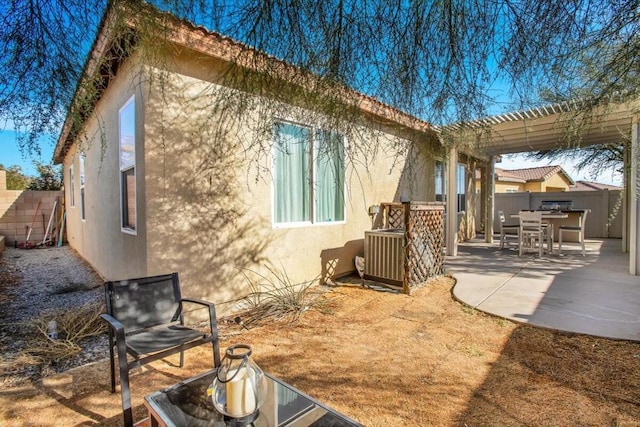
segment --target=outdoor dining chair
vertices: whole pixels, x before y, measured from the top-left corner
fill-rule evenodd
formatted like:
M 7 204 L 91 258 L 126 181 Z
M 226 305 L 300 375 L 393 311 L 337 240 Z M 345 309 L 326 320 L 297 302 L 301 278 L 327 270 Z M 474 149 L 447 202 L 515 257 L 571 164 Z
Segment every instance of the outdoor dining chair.
M 539 211 L 520 211 L 519 214 L 520 227 L 519 232 L 519 256 L 522 256 L 525 249 L 529 249 L 538 250 L 539 254 L 542 258 L 544 242 L 548 240 L 542 222 L 542 213 Z
M 591 211 L 587 209 L 580 215 L 579 222 L 578 226 L 572 225 L 562 225 L 558 227 L 558 235 L 559 239 L 558 244 L 558 251 L 560 255 L 562 251 L 563 235 L 565 233 L 576 233 L 578 241 L 581 245 L 582 249 L 582 255 L 585 256 L 586 255 L 585 244 L 585 230 L 586 220 L 587 214 Z
M 498 211 L 498 215 L 500 223 L 500 249 L 503 249 L 505 244 L 509 244 L 507 240 L 508 237 L 512 237 L 519 240 L 519 236 L 520 224 L 509 224 L 505 223 L 506 219 L 503 211 Z
M 214 367 L 218 367 L 220 363 L 217 323 L 214 303 L 181 297 L 178 273 L 164 275 L 117 281 L 105 282 L 106 314 L 100 315 L 108 324 L 111 379 L 111 393 L 115 392 L 115 358 L 117 354 L 122 404 L 125 427 L 133 426 L 133 421 L 129 381 L 129 370 L 179 352 L 180 356 L 180 367 L 184 362 L 184 350 L 208 343 L 212 344 Z M 185 303 L 208 310 L 210 332 L 205 332 L 184 326 L 184 309 Z M 133 359 L 128 361 L 128 355 Z

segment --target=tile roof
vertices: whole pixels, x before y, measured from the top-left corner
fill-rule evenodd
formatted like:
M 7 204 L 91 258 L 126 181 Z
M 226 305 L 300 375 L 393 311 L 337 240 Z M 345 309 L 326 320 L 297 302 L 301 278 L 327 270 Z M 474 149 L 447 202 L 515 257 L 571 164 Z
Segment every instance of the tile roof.
M 607 190 L 622 190 L 624 187 L 607 184 L 600 183 L 589 181 L 580 180 L 576 181 L 575 185 L 570 187 L 568 191 L 586 191 Z
M 540 182 L 545 181 L 557 173 L 563 174 L 572 186 L 575 183 L 562 167 L 558 165 L 554 165 L 552 166 L 548 166 L 518 169 L 512 169 L 508 170 L 499 168 L 495 168 L 496 180 L 504 182 L 518 182 L 522 183 L 531 182 Z M 476 173 L 476 178 L 479 179 L 480 175 L 478 171 Z
M 495 169 L 496 179 L 497 181 L 518 182 L 525 183 L 526 179 L 522 178 L 522 177 L 515 174 L 511 173 L 513 171 L 497 168 Z
M 510 174 L 524 179 L 528 182 L 535 181 L 544 181 L 548 179 L 555 174 L 559 173 L 563 173 L 566 177 L 570 179 L 568 175 L 561 166 L 557 165 L 552 165 L 548 166 L 536 167 L 528 168 L 507 170 Z

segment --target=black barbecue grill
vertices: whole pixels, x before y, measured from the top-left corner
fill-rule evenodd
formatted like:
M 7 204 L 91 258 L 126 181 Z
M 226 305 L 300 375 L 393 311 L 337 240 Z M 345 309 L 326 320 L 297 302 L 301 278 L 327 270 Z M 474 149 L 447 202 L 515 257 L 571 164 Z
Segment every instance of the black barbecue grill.
M 557 211 L 565 211 L 573 209 L 573 204 L 571 200 L 548 200 L 546 201 L 542 201 L 539 208 L 540 210 Z

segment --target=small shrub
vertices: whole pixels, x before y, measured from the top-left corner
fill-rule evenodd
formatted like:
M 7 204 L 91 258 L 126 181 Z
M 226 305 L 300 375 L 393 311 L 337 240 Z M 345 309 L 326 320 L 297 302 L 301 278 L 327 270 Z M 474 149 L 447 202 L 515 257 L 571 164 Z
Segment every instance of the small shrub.
M 249 282 L 252 292 L 243 300 L 247 308 L 236 322 L 238 323 L 242 321 L 245 326 L 269 319 L 281 321 L 296 321 L 301 314 L 310 309 L 323 306 L 326 301 L 322 298 L 323 292 L 314 286 L 316 279 L 299 283 L 294 283 L 284 270 L 277 270 L 267 265 L 270 274 L 266 276 L 260 273 L 252 272 L 258 279 L 257 283 L 245 274 L 245 278 Z

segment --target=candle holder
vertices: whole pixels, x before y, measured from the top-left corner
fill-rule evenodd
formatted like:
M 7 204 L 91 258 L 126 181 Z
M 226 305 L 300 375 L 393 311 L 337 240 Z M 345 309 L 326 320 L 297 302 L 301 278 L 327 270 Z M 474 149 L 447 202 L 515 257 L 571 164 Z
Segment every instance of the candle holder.
M 251 358 L 252 348 L 245 344 L 239 344 L 228 347 L 212 384 L 212 399 L 214 407 L 220 412 L 231 425 L 250 425 L 257 417 L 259 408 L 263 404 L 267 391 L 266 380 L 263 372 Z

